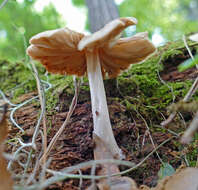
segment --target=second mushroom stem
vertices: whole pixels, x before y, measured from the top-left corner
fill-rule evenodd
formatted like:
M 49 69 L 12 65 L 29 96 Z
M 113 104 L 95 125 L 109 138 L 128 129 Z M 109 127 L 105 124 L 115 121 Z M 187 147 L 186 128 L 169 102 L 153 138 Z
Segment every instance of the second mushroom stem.
M 107 146 L 107 148 L 111 151 L 113 156 L 120 159 L 123 158 L 122 152 L 119 148 L 114 137 L 110 121 L 105 92 L 102 75 L 101 68 L 98 51 L 97 49 L 93 49 L 92 51 L 87 50 L 86 52 L 87 66 L 87 71 L 89 82 L 91 96 L 92 108 L 93 119 L 94 127 L 94 133 L 102 139 Z

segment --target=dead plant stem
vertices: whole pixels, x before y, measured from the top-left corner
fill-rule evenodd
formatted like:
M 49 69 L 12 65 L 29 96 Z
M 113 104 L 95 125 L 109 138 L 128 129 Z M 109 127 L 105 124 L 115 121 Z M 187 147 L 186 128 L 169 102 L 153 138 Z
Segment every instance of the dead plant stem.
M 77 104 L 77 100 L 79 92 L 79 88 L 80 84 L 79 80 L 77 83 L 75 80 L 74 84 L 75 82 L 75 94 L 73 98 L 68 112 L 66 118 L 64 122 L 58 131 L 54 136 L 47 148 L 46 152 L 43 155 L 40 160 L 40 163 L 44 161 L 44 159 L 46 159 L 50 152 L 53 148 L 56 142 L 64 130 L 69 121 L 72 114 L 73 114 L 73 110 L 74 111 Z
M 45 156 L 45 152 L 47 151 L 47 133 L 46 118 L 45 100 L 44 95 L 45 97 L 43 87 L 42 88 L 41 83 L 39 77 L 38 72 L 34 63 L 32 62 L 34 61 L 30 61 L 31 64 L 33 69 L 36 81 L 38 92 L 40 103 L 42 110 L 44 110 L 43 113 L 43 130 L 44 140 L 43 144 L 44 142 L 43 148 L 44 146 L 44 151 L 43 156 L 44 154 Z M 44 155 L 43 161 L 44 165 L 46 161 L 46 159 Z
M 4 0 L 0 5 L 0 9 L 1 9 L 5 6 L 8 1 L 9 0 Z

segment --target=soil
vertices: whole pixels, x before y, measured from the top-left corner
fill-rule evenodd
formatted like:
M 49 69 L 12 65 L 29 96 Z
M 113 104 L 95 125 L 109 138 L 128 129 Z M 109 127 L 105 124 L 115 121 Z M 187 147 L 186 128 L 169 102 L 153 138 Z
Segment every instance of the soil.
M 92 140 L 93 123 L 90 102 L 88 101 L 77 105 L 69 123 L 65 128 L 64 132 L 58 140 L 55 147 L 50 154 L 51 162 L 49 168 L 55 170 L 61 170 L 67 167 L 86 161 L 93 160 L 93 152 L 94 144 Z M 126 156 L 126 160 L 137 164 L 138 163 L 158 145 L 172 136 L 170 133 L 159 132 L 155 131 L 154 133 L 150 133 L 143 120 L 138 120 L 136 117 L 134 122 L 127 116 L 128 114 L 125 107 L 116 101 L 109 98 L 108 100 L 108 104 L 113 131 L 119 146 L 123 151 Z M 151 157 L 149 157 L 143 165 L 137 170 L 127 175 L 131 177 L 139 184 L 144 184 L 150 186 L 154 186 L 157 184 L 158 176 L 158 172 L 162 164 L 156 154 L 155 152 Z M 25 133 L 21 135 L 24 143 L 32 142 L 31 141 L 33 133 L 32 127 L 37 121 L 39 107 L 32 105 L 28 105 L 18 110 L 15 115 L 15 118 L 18 124 L 23 127 Z M 183 160 L 179 157 L 180 151 L 175 143 L 170 141 L 160 148 L 158 152 L 159 156 L 171 164 L 176 168 L 180 166 Z M 50 131 L 48 134 L 48 145 L 66 118 L 67 113 L 64 109 L 59 111 L 54 115 L 47 114 L 47 121 L 51 122 L 50 127 L 51 125 Z M 77 190 L 79 186 L 79 180 L 75 180 L 71 179 L 51 185 L 48 189 L 67 190 L 75 189 Z M 12 139 L 17 136 L 21 136 L 19 130 L 12 128 L 9 134 L 9 139 Z M 84 180 L 81 188 L 86 189 L 90 184 L 90 180 Z M 41 149 L 41 137 L 37 141 L 38 152 L 36 153 L 36 157 L 38 156 Z M 85 169 L 82 174 L 88 174 L 91 169 Z M 155 144 L 153 145 L 149 134 L 150 134 Z M 121 171 L 128 168 L 120 167 Z M 7 151 L 11 152 L 8 147 Z M 29 97 L 33 97 L 31 93 Z

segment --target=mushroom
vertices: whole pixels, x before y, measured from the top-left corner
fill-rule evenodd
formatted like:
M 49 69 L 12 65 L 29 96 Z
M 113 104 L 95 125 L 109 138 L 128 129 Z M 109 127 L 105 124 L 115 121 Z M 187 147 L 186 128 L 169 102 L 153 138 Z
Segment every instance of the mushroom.
M 44 65 L 49 72 L 62 74 L 82 76 L 87 72 L 90 87 L 94 128 L 94 133 L 101 138 L 111 151 L 113 156 L 117 158 L 124 158 L 115 140 L 110 122 L 103 82 L 103 76 L 111 78 L 118 76 L 120 72 L 128 68 L 130 64 L 137 63 L 143 60 L 156 50 L 152 43 L 148 40 L 146 32 L 138 34 L 134 36 L 126 38 L 119 38 L 122 31 L 127 27 L 131 25 L 137 24 L 137 19 L 130 17 L 125 18 L 121 18 L 114 20 L 106 25 L 100 30 L 90 35 L 86 36 L 80 33 L 71 30 L 67 28 L 58 29 L 39 33 L 30 39 L 30 45 L 27 50 L 28 55 L 32 57 L 33 59 L 38 60 Z
M 103 190 L 120 190 L 118 189 L 127 190 L 138 190 L 137 186 L 134 180 L 128 177 L 121 177 L 120 175 L 112 176 L 110 176 L 116 173 L 119 173 L 120 171 L 117 164 L 113 163 L 109 163 L 107 162 L 102 165 L 99 171 L 97 171 L 97 175 L 103 175 L 108 176 L 110 177 L 106 178 L 99 179 L 97 183 L 92 183 L 92 185 L 86 190 L 96 190 L 94 189 Z M 105 144 L 103 140 L 98 137 L 97 135 L 93 134 L 94 142 L 95 142 L 94 155 L 95 160 L 113 159 L 113 156 L 111 152 Z

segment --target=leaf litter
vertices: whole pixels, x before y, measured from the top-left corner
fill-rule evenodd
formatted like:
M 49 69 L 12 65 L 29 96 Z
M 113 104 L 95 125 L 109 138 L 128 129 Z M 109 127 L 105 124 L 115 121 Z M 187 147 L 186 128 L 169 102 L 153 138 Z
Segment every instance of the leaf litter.
M 91 107 L 90 101 L 78 103 L 69 122 L 64 131 L 58 140 L 55 147 L 50 154 L 51 162 L 49 168 L 53 170 L 62 170 L 70 166 L 86 161 L 93 160 L 93 155 L 94 143 L 92 139 L 92 133 L 93 129 Z M 117 141 L 126 156 L 125 160 L 134 162 L 135 163 L 139 163 L 149 152 L 153 150 L 153 147 L 149 137 L 146 133 L 147 129 L 143 121 L 140 120 L 133 123 L 128 117 L 126 108 L 120 103 L 112 98 L 108 98 L 109 111 L 114 133 Z M 17 135 L 22 137 L 23 141 L 27 143 L 31 141 L 33 131 L 31 129 L 37 121 L 38 117 L 38 106 L 33 104 L 29 105 L 25 106 L 16 111 L 15 118 L 18 124 L 23 126 L 25 133 L 23 134 L 17 129 L 12 129 L 9 135 L 9 139 L 14 139 Z M 148 158 L 143 167 L 136 171 L 130 173 L 128 176 L 133 178 L 138 184 L 145 184 L 151 186 L 155 186 L 157 182 L 157 174 L 161 166 L 161 164 L 155 154 L 149 158 Z M 48 127 L 48 145 L 64 121 L 68 112 L 63 108 L 55 114 L 47 114 Z M 171 141 L 160 149 L 159 154 L 163 156 L 167 156 L 167 161 L 175 160 L 174 166 L 179 166 L 182 159 L 173 157 L 168 153 L 175 150 L 177 153 L 178 149 Z M 78 189 L 79 183 L 79 179 L 68 179 L 68 180 L 57 183 L 50 186 L 46 189 Z M 152 134 L 156 145 L 159 144 L 171 136 L 171 135 L 167 133 L 157 132 Z M 36 143 L 38 149 L 35 155 L 36 158 L 41 150 L 42 144 L 41 138 L 38 138 Z M 91 182 L 90 180 L 83 180 L 82 189 L 85 189 Z M 22 172 L 23 168 L 19 169 L 21 167 L 17 165 L 15 167 L 18 173 Z M 90 168 L 83 170 L 83 174 L 87 174 L 90 172 Z M 8 146 L 6 151 L 11 152 L 16 150 L 8 148 L 12 146 Z M 33 168 L 31 166 L 27 172 L 32 172 Z M 126 169 L 123 165 L 120 170 Z

